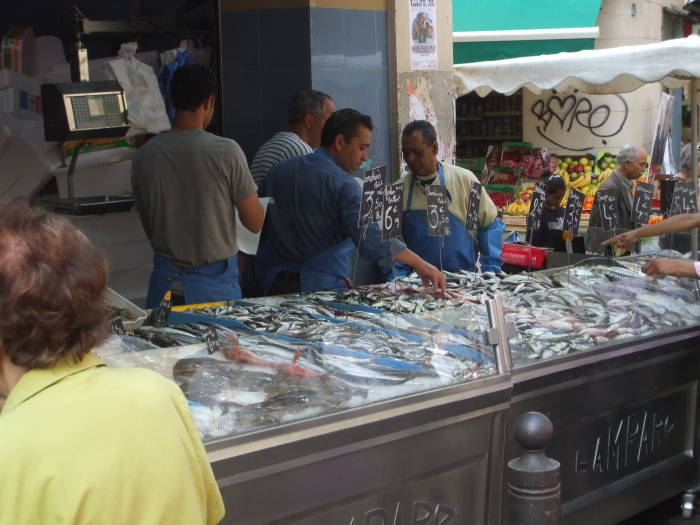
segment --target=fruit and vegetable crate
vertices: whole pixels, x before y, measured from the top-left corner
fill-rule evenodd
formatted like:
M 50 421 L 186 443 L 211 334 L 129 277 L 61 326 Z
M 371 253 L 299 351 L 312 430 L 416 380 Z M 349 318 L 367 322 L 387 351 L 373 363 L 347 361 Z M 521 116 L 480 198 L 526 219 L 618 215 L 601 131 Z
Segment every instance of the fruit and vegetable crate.
M 517 168 L 498 168 L 493 169 L 486 182 L 487 189 L 506 189 L 514 192 L 519 180 L 521 170 Z
M 510 189 L 504 189 L 492 190 L 488 189 L 487 192 L 491 199 L 499 210 L 502 210 L 515 200 L 514 191 L 514 187 L 510 187 Z

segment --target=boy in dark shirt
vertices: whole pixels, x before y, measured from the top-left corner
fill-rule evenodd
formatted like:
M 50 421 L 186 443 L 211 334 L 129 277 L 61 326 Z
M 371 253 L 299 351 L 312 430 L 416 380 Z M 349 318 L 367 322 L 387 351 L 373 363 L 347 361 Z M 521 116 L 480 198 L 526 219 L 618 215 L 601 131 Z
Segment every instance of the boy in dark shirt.
M 532 246 L 552 248 L 555 248 L 561 244 L 563 229 L 563 224 L 565 209 L 560 205 L 566 190 L 566 185 L 564 180 L 561 176 L 555 175 L 548 178 L 545 183 L 545 200 L 542 212 L 540 228 L 534 231 L 528 231 L 527 240 Z

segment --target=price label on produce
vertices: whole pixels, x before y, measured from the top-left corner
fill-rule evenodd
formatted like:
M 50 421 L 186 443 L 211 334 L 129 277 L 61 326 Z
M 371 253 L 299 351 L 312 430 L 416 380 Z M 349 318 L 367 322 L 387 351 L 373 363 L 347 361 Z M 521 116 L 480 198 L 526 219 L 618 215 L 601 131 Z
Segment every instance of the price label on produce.
M 478 182 L 470 181 L 470 188 L 465 225 L 467 230 L 476 230 L 479 226 L 479 212 L 482 189 L 482 185 Z
M 382 218 L 383 190 L 386 172 L 386 166 L 381 166 L 364 171 L 363 182 L 363 194 L 359 219 L 359 226 L 363 227 L 372 222 L 380 222 Z
M 543 183 L 539 183 L 535 185 L 531 198 L 530 206 L 527 218 L 527 231 L 534 231 L 539 230 L 540 227 L 542 214 L 546 195 Z
M 697 212 L 697 200 L 695 186 L 691 180 L 687 182 L 677 182 L 674 187 L 673 196 L 670 213 L 670 216 Z
M 596 193 L 596 203 L 600 214 L 603 231 L 613 231 L 621 228 L 621 223 L 618 211 L 618 197 L 614 189 L 606 189 L 604 190 L 598 190 Z
M 651 213 L 651 205 L 653 197 L 654 185 L 651 183 L 636 182 L 636 189 L 633 201 L 632 212 L 632 218 L 633 222 L 639 225 L 648 224 Z
M 426 208 L 427 232 L 429 236 L 448 236 L 451 234 L 449 220 L 448 208 L 449 202 L 446 187 L 442 185 L 429 185 L 425 187 L 427 204 Z
M 383 239 L 389 239 L 397 237 L 401 235 L 402 231 L 403 203 L 403 184 L 398 185 L 392 185 L 384 187 L 383 202 L 383 212 L 382 221 Z
M 566 232 L 572 233 L 574 236 L 578 234 L 579 225 L 585 197 L 585 194 L 571 187 L 566 205 L 563 226 L 563 231 Z

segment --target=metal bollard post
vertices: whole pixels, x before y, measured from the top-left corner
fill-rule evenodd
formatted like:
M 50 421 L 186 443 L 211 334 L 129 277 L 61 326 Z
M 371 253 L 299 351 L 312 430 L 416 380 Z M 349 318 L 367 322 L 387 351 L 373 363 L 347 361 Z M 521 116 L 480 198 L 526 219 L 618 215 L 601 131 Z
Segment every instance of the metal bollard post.
M 560 463 L 545 456 L 544 451 L 553 438 L 553 425 L 547 416 L 538 412 L 528 412 L 519 416 L 515 423 L 514 432 L 516 441 L 523 449 L 521 456 L 508 462 L 509 525 L 558 525 L 561 517 Z

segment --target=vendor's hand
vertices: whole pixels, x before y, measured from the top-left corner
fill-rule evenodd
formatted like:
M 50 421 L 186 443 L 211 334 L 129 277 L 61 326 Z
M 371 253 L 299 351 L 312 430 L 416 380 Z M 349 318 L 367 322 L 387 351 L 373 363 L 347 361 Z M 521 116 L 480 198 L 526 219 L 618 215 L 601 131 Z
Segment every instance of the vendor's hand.
M 653 277 L 662 277 L 668 275 L 684 276 L 697 278 L 694 265 L 692 261 L 663 258 L 657 258 L 645 263 L 642 267 L 642 272 Z
M 626 232 L 613 237 L 607 240 L 602 242 L 601 245 L 606 246 L 614 243 L 614 245 L 623 248 L 627 248 L 639 239 L 638 235 L 633 231 Z
M 414 269 L 421 278 L 424 286 L 427 287 L 432 283 L 435 292 L 442 295 L 446 289 L 446 277 L 444 273 L 431 264 L 424 261 L 422 263 L 416 266 Z

